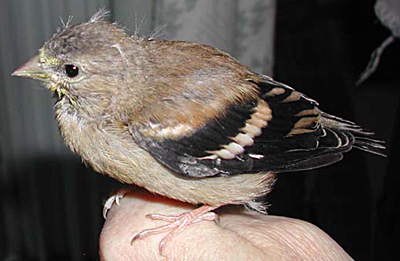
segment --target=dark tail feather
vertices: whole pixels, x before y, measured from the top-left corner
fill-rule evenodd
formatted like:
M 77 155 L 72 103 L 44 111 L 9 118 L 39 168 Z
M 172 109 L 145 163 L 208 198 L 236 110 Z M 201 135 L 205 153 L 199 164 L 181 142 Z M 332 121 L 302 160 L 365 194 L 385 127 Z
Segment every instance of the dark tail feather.
M 372 139 L 365 137 L 355 136 L 356 141 L 354 147 L 361 150 L 375 154 L 381 156 L 386 157 L 385 150 L 385 145 L 384 147 L 385 142 L 380 140 Z
M 372 138 L 374 134 L 373 132 L 367 131 L 363 129 L 359 126 L 352 122 L 329 114 L 322 112 L 321 115 L 321 121 L 322 125 L 326 127 L 348 132 L 354 136 L 355 140 L 353 147 L 367 152 L 386 157 L 385 150 L 384 141 L 379 140 Z

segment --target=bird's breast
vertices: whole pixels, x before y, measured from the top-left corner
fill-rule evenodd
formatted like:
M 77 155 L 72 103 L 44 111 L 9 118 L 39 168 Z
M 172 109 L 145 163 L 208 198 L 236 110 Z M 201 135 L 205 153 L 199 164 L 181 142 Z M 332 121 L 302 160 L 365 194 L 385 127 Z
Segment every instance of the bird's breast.
M 189 178 L 178 175 L 167 168 L 154 159 L 150 154 L 135 143 L 127 128 L 123 128 L 118 124 L 109 123 L 105 124 L 100 121 L 91 121 L 81 117 L 76 112 L 60 109 L 56 109 L 56 117 L 61 133 L 67 145 L 97 172 L 108 175 L 122 183 L 133 184 L 143 187 L 152 192 L 174 199 L 194 204 L 224 205 L 229 204 L 245 204 L 265 194 L 270 190 L 274 175 L 265 173 L 255 174 L 246 174 L 223 177 L 197 178 Z

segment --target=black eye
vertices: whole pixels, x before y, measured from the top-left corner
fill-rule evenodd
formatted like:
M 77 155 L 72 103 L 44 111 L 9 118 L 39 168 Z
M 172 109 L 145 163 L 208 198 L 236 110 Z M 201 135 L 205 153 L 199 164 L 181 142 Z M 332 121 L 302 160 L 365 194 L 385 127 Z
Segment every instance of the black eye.
M 72 78 L 77 76 L 79 73 L 79 69 L 76 65 L 70 64 L 66 64 L 65 67 L 65 71 L 68 77 Z

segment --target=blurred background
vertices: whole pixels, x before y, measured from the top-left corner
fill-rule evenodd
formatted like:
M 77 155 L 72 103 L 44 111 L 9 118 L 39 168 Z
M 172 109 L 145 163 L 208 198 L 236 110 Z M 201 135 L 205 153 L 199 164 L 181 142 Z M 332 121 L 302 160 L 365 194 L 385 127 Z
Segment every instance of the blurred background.
M 371 53 L 392 32 L 380 23 L 374 13 L 375 0 L 309 0 L 305 1 L 283 0 L 114 0 L 67 1 L 57 0 L 0 0 L 0 260 L 98 260 L 98 239 L 103 221 L 101 213 L 103 202 L 120 184 L 85 167 L 64 145 L 58 131 L 53 112 L 54 101 L 49 92 L 41 88 L 38 82 L 9 76 L 12 71 L 37 52 L 42 45 L 62 24 L 60 18 L 67 22 L 69 15 L 73 15 L 72 24 L 86 21 L 103 6 L 110 11 L 109 21 L 119 21 L 131 33 L 139 28 L 139 34 L 148 35 L 155 31 L 161 38 L 195 41 L 215 46 L 229 53 L 257 72 L 271 75 L 277 80 L 290 85 L 318 101 L 322 110 L 349 119 L 375 132 L 377 137 L 387 141 L 388 159 L 353 150 L 338 164 L 317 170 L 279 175 L 274 191 L 266 199 L 271 205 L 270 214 L 303 219 L 317 225 L 331 236 L 356 260 L 389 260 L 397 256 L 398 250 L 394 239 L 399 235 L 399 166 L 395 164 L 399 149 L 400 46 L 397 41 L 386 49 L 376 72 L 358 88 L 355 83 L 367 64 Z

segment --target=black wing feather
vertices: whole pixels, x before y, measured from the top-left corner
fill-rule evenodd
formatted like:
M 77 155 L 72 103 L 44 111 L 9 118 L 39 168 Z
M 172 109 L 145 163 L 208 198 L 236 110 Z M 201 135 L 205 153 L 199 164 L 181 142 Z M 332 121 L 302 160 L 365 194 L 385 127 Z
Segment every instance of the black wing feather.
M 316 108 L 317 103 L 303 95 L 288 102 L 284 102 L 290 95 L 299 93 L 287 86 L 268 79 L 261 83 L 257 83 L 260 99 L 249 101 L 245 104 L 235 104 L 229 107 L 224 115 L 209 122 L 203 127 L 188 136 L 177 139 L 166 139 L 160 140 L 156 138 L 142 135 L 141 131 L 132 127 L 130 131 L 139 145 L 145 149 L 164 165 L 179 174 L 190 177 L 205 177 L 269 171 L 281 172 L 311 169 L 328 165 L 340 160 L 343 153 L 351 149 L 355 142 L 354 133 L 365 133 L 352 123 L 321 112 Z M 265 100 L 271 110 L 272 119 L 268 121 L 268 125 L 262 128 L 260 135 L 253 137 L 254 144 L 244 147 L 244 152 L 237 154 L 234 158 L 228 159 L 213 155 L 213 151 L 222 150 L 223 146 L 232 143 L 232 138 L 241 133 L 246 123 L 256 111 L 258 105 Z M 299 120 L 310 118 L 309 124 L 302 126 L 300 131 L 291 134 Z M 275 88 L 279 88 L 279 92 L 273 95 L 269 92 Z M 324 117 L 329 119 L 322 124 Z M 301 113 L 306 111 L 310 113 Z

